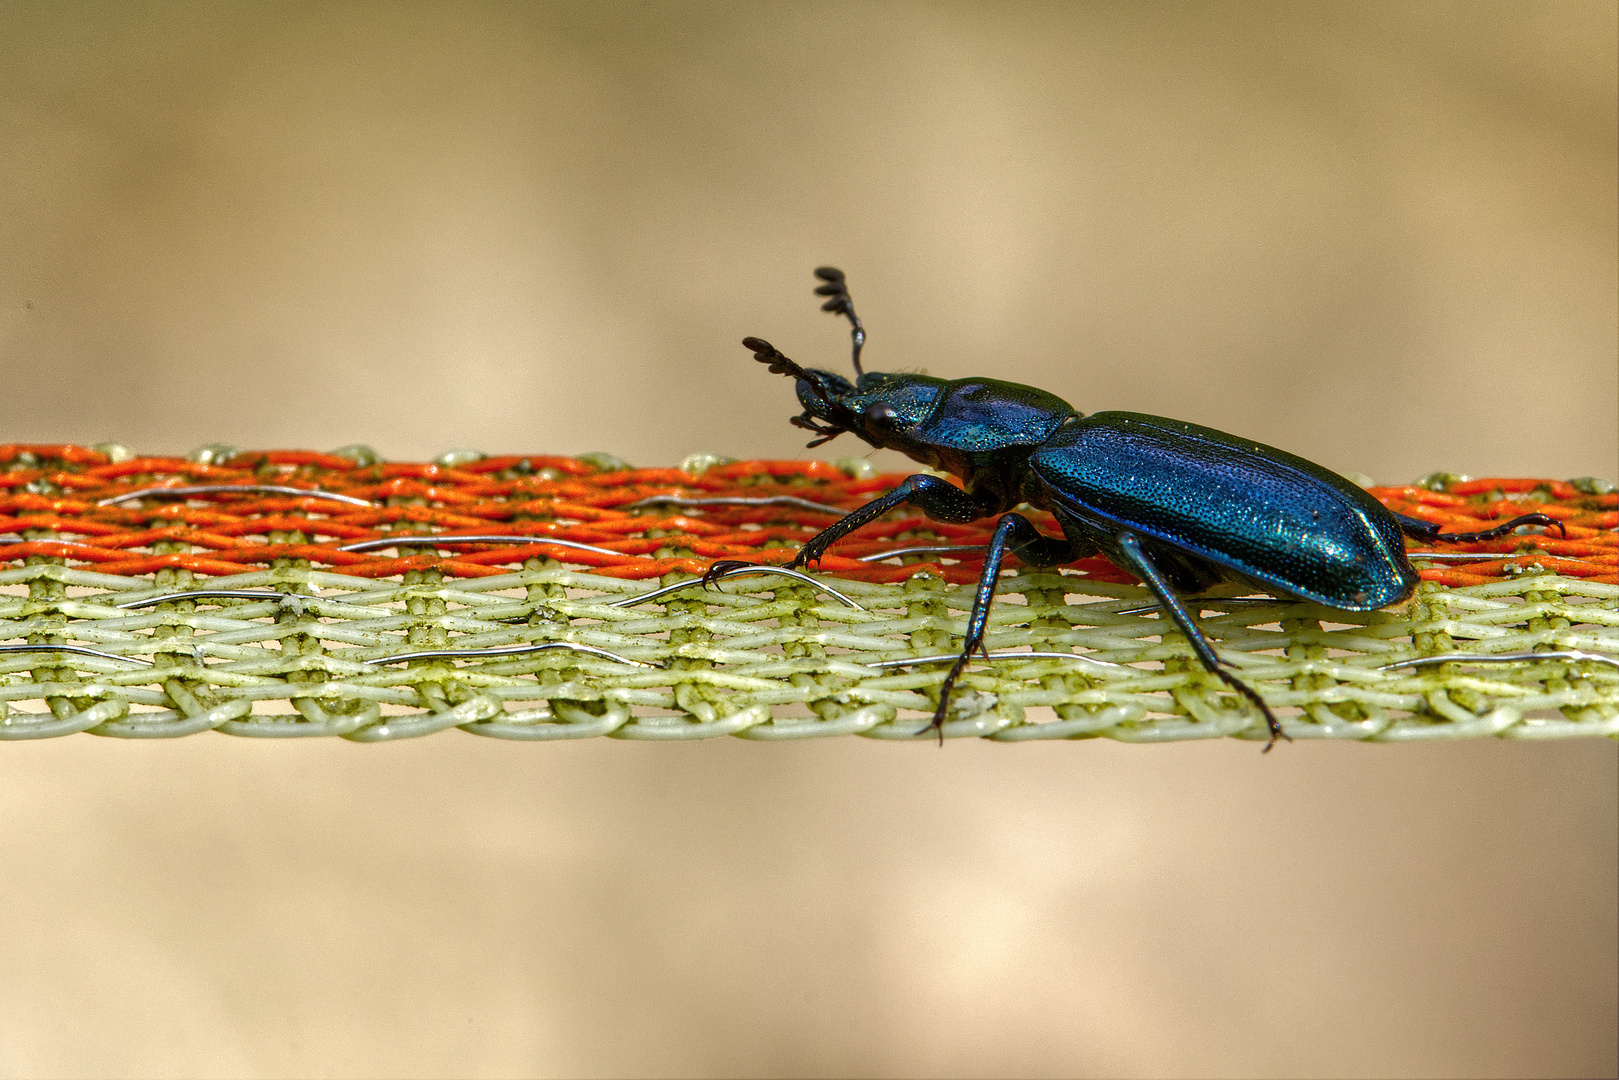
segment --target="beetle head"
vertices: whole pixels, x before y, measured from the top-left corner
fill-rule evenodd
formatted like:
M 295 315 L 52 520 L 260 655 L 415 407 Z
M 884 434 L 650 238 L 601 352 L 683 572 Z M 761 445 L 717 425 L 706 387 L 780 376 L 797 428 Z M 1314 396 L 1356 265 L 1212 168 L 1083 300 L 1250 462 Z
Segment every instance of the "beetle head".
M 944 381 L 922 375 L 862 372 L 856 383 L 829 371 L 803 368 L 762 339 L 749 337 L 742 342 L 774 373 L 789 375 L 797 380 L 796 394 L 805 411 L 790 421 L 797 426 L 821 436 L 806 445 L 813 448 L 848 430 L 877 447 L 907 448 L 905 432 L 922 422 L 929 413 Z
M 796 374 L 796 394 L 805 411 L 791 419 L 792 425 L 817 433 L 820 437 L 805 445 L 809 447 L 819 446 L 847 430 L 857 430 L 858 419 L 846 403 L 855 390 L 853 386 L 845 377 L 819 369 L 800 369 Z

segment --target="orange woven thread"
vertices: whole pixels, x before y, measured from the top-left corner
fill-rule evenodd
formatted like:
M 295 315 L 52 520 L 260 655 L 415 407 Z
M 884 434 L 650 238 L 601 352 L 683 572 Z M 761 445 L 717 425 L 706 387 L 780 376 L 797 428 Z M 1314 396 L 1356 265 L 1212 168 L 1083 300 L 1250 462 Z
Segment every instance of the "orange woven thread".
M 608 576 L 640 579 L 680 572 L 699 574 L 720 558 L 783 564 L 818 530 L 902 480 L 900 473 L 855 479 L 822 461 L 751 461 L 722 464 L 696 476 L 673 468 L 599 472 L 592 463 L 567 457 L 507 455 L 458 466 L 418 463 L 358 464 L 348 458 L 306 451 L 251 451 L 220 465 L 154 456 L 113 463 L 96 451 L 72 445 L 4 445 L 0 451 L 0 530 L 24 538 L 0 545 L 0 565 L 52 557 L 106 574 L 133 576 L 173 567 L 208 576 L 240 574 L 251 566 L 314 565 L 341 574 L 380 578 L 426 569 L 462 578 L 492 575 L 542 554 Z M 1532 568 L 1619 585 L 1619 495 L 1588 495 L 1559 480 L 1483 479 L 1454 484 L 1446 493 L 1408 486 L 1370 489 L 1392 510 L 1433 522 L 1448 532 L 1477 531 L 1511 516 L 1538 511 L 1563 522 L 1569 535 L 1514 535 L 1492 542 L 1411 550 L 1520 554 L 1421 570 L 1422 578 L 1449 586 L 1473 585 Z M 874 582 L 896 582 L 926 570 L 955 584 L 977 580 L 983 559 L 970 553 L 898 566 L 858 562 L 858 557 L 926 543 L 986 544 L 994 522 L 954 525 L 931 522 L 912 509 L 868 525 L 837 544 L 817 568 L 828 574 Z M 446 531 L 551 537 L 608 549 L 611 554 L 538 544 L 434 543 L 453 552 L 388 555 L 337 550 L 341 545 L 399 535 Z M 373 503 L 367 508 L 315 497 L 251 492 L 146 498 L 135 504 L 103 506 L 97 502 L 144 488 L 199 484 L 273 484 L 353 496 Z M 826 514 L 793 507 L 626 508 L 652 496 L 710 497 L 792 495 L 828 505 Z M 1136 580 L 1099 556 L 1072 563 L 1071 568 L 1101 580 L 1127 583 Z M 1030 518 L 1047 533 L 1059 532 L 1051 515 L 1035 512 Z

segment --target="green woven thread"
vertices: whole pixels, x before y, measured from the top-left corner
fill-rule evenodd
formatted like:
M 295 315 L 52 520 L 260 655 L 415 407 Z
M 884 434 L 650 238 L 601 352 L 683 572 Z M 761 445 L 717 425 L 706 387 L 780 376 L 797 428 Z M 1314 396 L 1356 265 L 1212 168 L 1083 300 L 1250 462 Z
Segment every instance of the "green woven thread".
M 162 570 L 151 582 L 67 568 L 50 559 L 0 573 L 0 640 L 81 647 L 156 661 L 151 667 L 71 653 L 0 653 L 0 738 L 41 738 L 83 731 L 117 737 L 170 737 L 208 730 L 261 738 L 334 735 L 371 742 L 454 728 L 502 738 L 798 738 L 850 734 L 912 740 L 928 724 L 945 664 L 895 670 L 867 667 L 868 661 L 949 653 L 957 649 L 972 591 L 921 574 L 895 586 L 835 581 L 868 610 L 845 607 L 805 586 L 776 578 L 741 578 L 717 590 L 692 589 L 637 608 L 606 605 L 660 586 L 578 573 L 538 557 L 514 574 L 446 582 L 430 570 L 385 583 L 291 566 L 196 582 L 187 571 Z M 1495 734 L 1528 739 L 1619 734 L 1619 666 L 1589 661 L 1380 670 L 1380 665 L 1424 655 L 1579 650 L 1619 658 L 1619 587 L 1570 578 L 1530 575 L 1456 590 L 1425 584 L 1406 612 L 1345 613 L 1307 604 L 1228 605 L 1205 599 L 1203 625 L 1238 673 L 1266 697 L 1292 737 L 1405 741 Z M 960 681 L 944 734 L 1014 740 L 1103 736 L 1140 743 L 1217 737 L 1266 738 L 1263 720 L 1194 662 L 1182 639 L 1157 618 L 1146 590 L 1042 570 L 1003 576 L 987 643 L 990 650 L 1070 651 L 1113 666 L 1049 658 L 976 664 Z M 655 666 L 635 667 L 571 650 L 377 666 L 364 662 L 431 648 L 467 649 L 551 642 L 589 646 Z M 287 599 L 179 601 L 131 611 L 110 605 L 193 588 L 276 590 Z

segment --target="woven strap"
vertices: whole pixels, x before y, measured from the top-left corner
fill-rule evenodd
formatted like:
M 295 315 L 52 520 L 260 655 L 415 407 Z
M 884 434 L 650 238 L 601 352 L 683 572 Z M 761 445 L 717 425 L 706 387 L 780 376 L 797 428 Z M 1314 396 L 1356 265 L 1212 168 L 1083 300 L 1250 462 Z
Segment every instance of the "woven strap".
M 455 728 L 503 738 L 917 737 L 930 718 L 946 662 L 895 663 L 955 652 L 981 559 L 960 551 L 860 562 L 899 548 L 981 544 L 988 530 L 896 516 L 860 530 L 825 560 L 821 585 L 761 575 L 639 598 L 697 575 L 718 557 L 784 563 L 807 536 L 894 482 L 855 463 L 690 461 L 680 470 L 626 470 L 600 459 L 452 456 L 435 463 L 387 464 L 365 454 L 207 453 L 184 459 L 131 458 L 74 447 L 1 447 L 0 461 L 0 738 L 39 738 L 84 731 L 120 737 L 170 737 L 208 730 L 265 737 L 335 735 L 370 742 Z M 1466 547 L 1477 558 L 1417 560 L 1425 581 L 1405 610 L 1361 614 L 1267 600 L 1202 598 L 1202 625 L 1237 672 L 1266 697 L 1292 737 L 1409 741 L 1491 734 L 1535 738 L 1619 734 L 1619 579 L 1615 579 L 1615 498 L 1601 483 L 1443 479 L 1374 491 L 1394 508 L 1462 530 L 1535 509 L 1564 521 L 1569 537 L 1521 536 Z M 1266 736 L 1262 719 L 1199 667 L 1140 586 L 1101 559 L 1057 571 L 1018 569 L 1003 575 L 987 643 L 991 654 L 1036 652 L 975 663 L 958 685 L 944 734 L 1011 740 L 1104 736 L 1129 741 Z M 666 500 L 768 498 L 767 504 L 694 505 Z M 419 540 L 444 533 L 506 536 L 493 542 Z

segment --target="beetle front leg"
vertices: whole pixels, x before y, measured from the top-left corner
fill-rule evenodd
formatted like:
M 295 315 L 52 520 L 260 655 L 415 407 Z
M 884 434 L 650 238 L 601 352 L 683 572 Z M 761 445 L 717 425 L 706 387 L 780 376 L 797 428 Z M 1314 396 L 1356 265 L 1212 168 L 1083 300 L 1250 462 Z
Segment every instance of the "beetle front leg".
M 940 478 L 924 474 L 915 474 L 881 497 L 854 510 L 804 544 L 799 553 L 787 566 L 794 569 L 801 569 L 820 561 L 832 544 L 843 537 L 901 505 L 908 504 L 919 507 L 930 520 L 948 523 L 967 523 L 986 516 L 987 509 L 968 493 Z
M 789 569 L 803 569 L 820 560 L 833 543 L 857 529 L 879 518 L 896 507 L 905 504 L 918 506 L 932 520 L 948 523 L 965 523 L 980 519 L 991 512 L 968 493 L 940 478 L 916 473 L 882 496 L 852 511 L 805 543 L 797 555 L 785 565 Z M 713 563 L 702 579 L 704 586 L 710 585 L 725 575 L 750 564 L 740 560 L 724 560 Z
M 1137 537 L 1129 532 L 1121 532 L 1113 538 L 1127 569 L 1138 576 L 1154 595 L 1162 608 L 1185 636 L 1194 653 L 1208 672 L 1217 676 L 1255 705 L 1265 718 L 1271 738 L 1264 750 L 1267 754 L 1279 738 L 1291 741 L 1268 706 L 1256 691 L 1228 672 L 1191 614 L 1180 601 L 1167 581 L 1143 550 Z
M 988 547 L 967 624 L 962 651 L 947 674 L 940 688 L 939 702 L 929 727 L 937 732 L 941 747 L 943 742 L 942 727 L 954 685 L 975 650 L 981 650 L 988 659 L 985 635 L 997 581 L 1007 551 L 1011 550 L 1021 561 L 1033 566 L 1051 566 L 1071 562 L 1088 554 L 1090 550 L 1065 538 L 1055 538 L 1041 534 L 1023 515 L 1008 513 L 1000 518 Z

